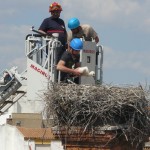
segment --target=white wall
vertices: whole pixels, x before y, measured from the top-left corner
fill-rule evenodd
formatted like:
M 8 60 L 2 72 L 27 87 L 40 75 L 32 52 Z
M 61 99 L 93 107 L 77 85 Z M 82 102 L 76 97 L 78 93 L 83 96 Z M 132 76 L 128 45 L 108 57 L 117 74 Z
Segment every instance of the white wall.
M 35 150 L 35 142 L 30 140 L 26 140 L 28 141 L 25 141 L 24 149 L 22 150 L 30 150 L 29 147 L 30 145 L 31 149 L 31 150 Z
M 42 145 L 36 145 L 36 149 L 34 150 L 51 150 L 50 147 L 50 145 L 48 144 L 44 145 L 46 144 Z
M 6 119 L 10 117 L 8 116 L 11 116 L 11 113 L 5 113 L 2 115 L 0 115 L 0 125 L 6 124 Z
M 52 140 L 51 143 L 51 149 L 49 150 L 64 150 L 62 144 L 62 142 L 60 141 Z
M 15 126 L 12 126 L 7 124 L 5 125 L 1 125 L 0 128 L 0 150 L 29 150 L 28 143 L 32 146 L 33 149 L 34 147 L 34 149 L 31 150 L 34 150 L 35 149 L 35 144 L 34 141 L 29 141 L 31 142 L 25 141 L 24 142 L 24 138 L 23 135 L 19 132 Z
M 41 148 L 42 150 L 42 146 L 43 146 L 43 150 L 64 150 L 63 145 L 62 147 L 62 142 L 58 140 L 52 140 L 50 145 L 39 145 L 36 146 L 34 141 L 28 140 L 26 140 L 25 142 L 24 137 L 20 132 L 15 126 L 11 126 L 11 125 L 6 124 L 4 125 L 0 125 L 0 150 L 29 150 L 29 145 L 31 146 L 32 150 L 36 150 L 37 147 L 37 150 Z

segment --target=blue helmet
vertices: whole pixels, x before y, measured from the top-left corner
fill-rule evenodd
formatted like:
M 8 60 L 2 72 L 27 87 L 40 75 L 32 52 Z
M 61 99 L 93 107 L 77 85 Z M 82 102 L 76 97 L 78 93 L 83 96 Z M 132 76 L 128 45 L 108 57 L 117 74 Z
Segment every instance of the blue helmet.
M 70 43 L 70 47 L 74 50 L 78 50 L 77 51 L 82 49 L 83 47 L 83 41 L 82 43 L 81 39 L 77 38 L 73 38 L 75 39 L 72 39 Z
M 80 23 L 78 19 L 76 18 L 71 18 L 68 22 L 68 28 L 73 29 L 74 29 L 80 26 Z

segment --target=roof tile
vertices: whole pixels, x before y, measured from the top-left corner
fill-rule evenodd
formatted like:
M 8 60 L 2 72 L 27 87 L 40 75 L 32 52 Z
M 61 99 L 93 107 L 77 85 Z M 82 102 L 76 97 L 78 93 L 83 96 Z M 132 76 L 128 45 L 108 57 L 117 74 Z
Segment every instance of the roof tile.
M 18 130 L 23 134 L 24 138 L 27 138 L 34 139 L 32 138 L 37 139 L 46 139 L 44 140 L 49 139 L 51 139 L 49 140 L 55 139 L 52 132 L 51 128 L 31 128 L 17 127 Z

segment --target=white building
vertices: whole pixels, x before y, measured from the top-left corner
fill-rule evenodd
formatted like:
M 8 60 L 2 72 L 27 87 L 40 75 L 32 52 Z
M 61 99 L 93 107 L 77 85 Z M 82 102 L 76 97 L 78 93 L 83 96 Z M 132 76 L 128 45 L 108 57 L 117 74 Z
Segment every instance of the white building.
M 0 150 L 64 150 L 62 144 L 60 140 L 55 139 L 50 128 L 26 128 L 17 126 L 13 126 L 6 124 L 0 126 L 0 146 Z

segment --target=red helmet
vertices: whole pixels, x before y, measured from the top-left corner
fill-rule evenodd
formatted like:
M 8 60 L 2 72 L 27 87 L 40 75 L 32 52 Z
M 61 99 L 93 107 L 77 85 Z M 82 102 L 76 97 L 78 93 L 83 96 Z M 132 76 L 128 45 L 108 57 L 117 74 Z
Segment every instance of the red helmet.
M 56 2 L 55 2 L 51 4 L 49 8 L 49 12 L 51 12 L 57 10 L 62 11 L 62 8 L 60 4 Z

